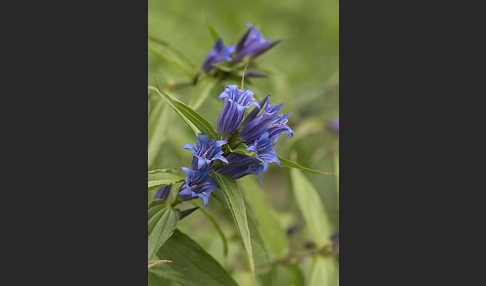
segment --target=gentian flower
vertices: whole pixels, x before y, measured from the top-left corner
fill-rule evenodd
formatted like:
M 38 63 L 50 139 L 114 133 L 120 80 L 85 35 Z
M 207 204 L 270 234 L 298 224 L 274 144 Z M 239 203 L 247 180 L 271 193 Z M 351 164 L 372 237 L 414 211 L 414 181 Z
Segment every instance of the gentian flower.
M 293 135 L 293 131 L 287 124 L 290 113 L 281 115 L 280 110 L 284 104 L 272 106 L 267 96 L 262 102 L 262 107 L 266 102 L 263 112 L 258 115 L 260 107 L 255 108 L 247 117 L 242 124 L 242 129 L 239 135 L 248 146 L 252 145 L 257 139 L 261 138 L 264 133 L 268 133 L 268 137 L 273 139 L 275 142 L 280 134 L 286 133 L 287 137 Z
M 336 117 L 329 125 L 329 127 L 332 131 L 337 132 L 339 132 L 339 117 Z
M 269 133 L 266 132 L 250 146 L 246 149 L 256 153 L 256 159 L 263 162 L 263 173 L 265 173 L 268 167 L 268 163 L 275 162 L 281 165 L 279 160 L 273 147 L 274 139 L 269 137 Z
M 172 185 L 166 185 L 168 186 L 161 187 L 156 193 L 153 198 L 153 200 L 166 200 L 170 192 L 171 188 Z
M 228 165 L 224 167 L 217 170 L 216 172 L 221 173 L 219 174 L 229 175 L 236 179 L 243 177 L 250 174 L 257 175 L 259 179 L 261 185 L 261 175 L 263 172 L 263 167 L 258 159 L 252 157 L 237 153 L 230 153 L 227 157 L 228 161 L 229 161 Z
M 224 105 L 222 110 L 218 118 L 217 126 L 217 130 L 218 134 L 224 137 L 228 137 L 236 131 L 240 124 L 243 118 L 246 109 L 253 105 L 259 108 L 260 107 L 253 97 L 253 92 L 250 90 L 243 91 L 239 89 L 237 85 L 227 85 L 224 91 L 219 95 L 218 99 L 224 98 Z
M 193 155 L 192 168 L 193 170 L 197 170 L 209 167 L 212 161 L 219 160 L 223 162 L 228 163 L 227 159 L 223 156 L 223 152 L 220 147 L 228 142 L 225 140 L 217 140 L 211 139 L 207 136 L 203 134 L 198 134 L 198 140 L 195 146 L 191 144 L 187 144 L 183 146 L 184 149 L 191 150 Z
M 206 58 L 203 63 L 202 68 L 203 70 L 207 72 L 211 70 L 213 68 L 213 64 L 215 64 L 224 61 L 231 61 L 231 54 L 235 51 L 235 47 L 233 46 L 224 46 L 223 43 L 222 39 L 220 37 L 213 48 L 206 57 Z
M 185 183 L 181 187 L 181 189 L 179 193 L 185 200 L 189 200 L 194 198 L 201 197 L 204 202 L 204 206 L 207 207 L 210 194 L 213 190 L 218 188 L 218 186 L 209 176 L 209 174 L 213 169 L 207 168 L 200 170 L 191 170 L 187 168 L 183 167 L 181 168 L 186 174 Z
M 241 38 L 236 47 L 236 62 L 238 62 L 246 56 L 249 56 L 251 59 L 256 57 L 264 52 L 268 50 L 280 42 L 279 40 L 275 41 L 270 41 L 265 39 L 261 33 L 250 24 L 248 22 L 247 25 L 249 28 L 245 35 Z

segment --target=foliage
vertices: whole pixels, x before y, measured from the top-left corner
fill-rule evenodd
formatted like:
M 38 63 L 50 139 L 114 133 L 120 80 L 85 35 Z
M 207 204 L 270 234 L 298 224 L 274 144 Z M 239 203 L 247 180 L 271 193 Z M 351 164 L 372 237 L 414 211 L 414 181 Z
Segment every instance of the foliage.
M 252 0 L 223 5 L 218 1 L 160 1 L 149 0 L 148 155 L 148 285 L 338 285 L 337 240 L 330 237 L 338 231 L 338 92 L 338 68 L 337 1 L 287 1 L 278 5 Z M 229 86 L 235 86 L 230 93 L 223 95 Z

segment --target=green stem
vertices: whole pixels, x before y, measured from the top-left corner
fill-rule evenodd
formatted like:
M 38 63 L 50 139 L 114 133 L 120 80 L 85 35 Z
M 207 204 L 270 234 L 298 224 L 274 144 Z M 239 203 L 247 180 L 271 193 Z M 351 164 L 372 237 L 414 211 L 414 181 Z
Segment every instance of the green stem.
M 202 75 L 201 72 L 198 72 L 192 80 L 193 81 L 187 82 L 182 82 L 169 85 L 167 88 L 169 91 L 173 91 L 189 87 L 191 87 L 195 86 L 205 78 L 206 77 Z
M 280 264 L 296 263 L 300 261 L 302 259 L 311 256 L 317 255 L 328 256 L 332 254 L 332 245 L 326 245 L 322 247 L 322 248 L 305 252 L 299 253 L 298 253 L 281 258 L 270 263 L 259 266 L 256 267 L 259 269 L 265 269 L 265 268 Z

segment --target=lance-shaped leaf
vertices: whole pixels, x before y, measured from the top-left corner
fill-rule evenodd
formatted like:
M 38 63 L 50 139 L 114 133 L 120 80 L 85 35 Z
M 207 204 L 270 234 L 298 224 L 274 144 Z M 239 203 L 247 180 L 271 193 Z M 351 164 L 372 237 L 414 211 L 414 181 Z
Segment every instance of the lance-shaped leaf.
M 338 286 L 338 278 L 337 267 L 334 257 L 329 257 L 315 256 L 313 258 L 311 267 L 308 279 L 306 285 L 311 286 L 317 285 L 328 286 Z
M 212 215 L 207 212 L 204 208 L 200 208 L 201 212 L 206 216 L 213 225 L 221 239 L 223 244 L 223 253 L 225 257 L 228 255 L 228 244 L 227 239 L 224 233 L 217 222 Z
M 232 177 L 216 173 L 214 173 L 214 177 L 220 188 L 221 189 L 214 192 L 213 193 L 216 197 L 226 205 L 230 212 L 239 232 L 246 250 L 251 271 L 254 272 L 255 268 L 253 255 L 251 235 L 248 223 L 247 213 L 245 203 L 242 195 L 237 186 L 236 182 Z
M 318 248 L 319 248 L 330 242 L 331 230 L 330 224 L 326 213 L 324 207 L 316 190 L 303 174 L 298 169 L 292 169 L 291 172 L 292 187 L 297 204 L 303 216 L 309 233 Z
M 197 72 L 195 68 L 183 54 L 179 51 L 170 46 L 167 42 L 163 41 L 152 36 L 149 36 L 148 39 L 149 39 L 148 50 L 152 53 L 171 65 L 179 69 L 192 79 L 194 78 Z
M 157 187 L 155 186 L 161 187 L 167 185 L 175 184 L 176 183 L 184 180 L 184 177 L 181 176 L 177 174 L 173 171 L 169 169 L 156 169 L 154 170 L 148 171 L 148 188 Z
M 278 156 L 279 159 L 283 167 L 300 169 L 301 170 L 312 173 L 324 175 L 335 175 L 335 172 L 325 172 L 309 168 L 302 166 L 299 164 L 293 161 Z
M 177 221 L 179 217 L 179 212 L 166 204 L 166 202 L 162 200 L 157 200 L 150 203 L 148 210 L 148 256 L 149 260 L 154 258 L 154 257 L 157 252 L 171 236 L 176 226 Z
M 215 42 L 216 42 L 221 38 L 214 27 L 209 21 L 207 16 L 205 12 L 204 14 L 204 19 L 207 26 L 212 37 L 214 41 Z
M 152 260 L 148 262 L 148 268 L 151 268 L 159 264 L 164 263 L 169 263 L 173 261 L 170 260 Z
M 259 223 L 260 219 L 251 214 L 247 208 L 247 216 L 250 233 L 253 255 L 256 267 L 264 265 L 268 265 L 271 261 L 270 255 L 268 250 L 268 248 L 264 242 L 264 237 L 263 239 L 262 234 L 260 231 Z M 268 268 L 259 271 L 260 273 L 268 271 Z
M 217 133 L 208 121 L 187 105 L 165 91 L 162 91 L 155 87 L 149 86 L 149 89 L 157 92 L 162 98 L 166 99 L 169 104 L 193 131 L 197 137 L 197 133 L 202 133 L 212 138 L 217 138 Z
M 297 264 L 276 264 L 271 267 L 271 270 L 267 273 L 260 275 L 259 276 L 262 285 L 269 286 L 279 286 L 283 285 L 294 286 L 305 286 L 305 278 L 301 270 Z M 320 285 L 319 283 L 315 285 Z
M 246 177 L 240 179 L 239 184 L 242 188 L 244 190 L 245 198 L 258 221 L 258 229 L 267 247 L 270 251 L 273 259 L 278 259 L 284 257 L 288 252 L 288 242 L 286 234 L 279 222 L 274 212 L 270 203 L 267 199 L 262 189 L 253 177 L 246 176 Z
M 212 257 L 200 246 L 186 235 L 178 230 L 175 230 L 173 235 L 158 252 L 158 257 L 172 261 L 173 262 L 160 264 L 149 269 L 149 282 L 149 286 L 157 286 L 156 284 L 151 285 L 150 281 L 155 281 L 159 278 L 171 280 L 185 286 L 235 286 L 237 285 L 231 277 L 216 260 Z
M 237 147 L 233 149 L 228 145 L 229 148 L 232 153 L 236 153 L 244 155 L 251 157 L 255 157 L 256 155 L 255 153 L 247 150 L 248 146 L 244 143 L 240 143 Z
M 148 167 L 152 168 L 154 161 L 159 153 L 161 147 L 166 140 L 170 122 L 173 115 L 168 104 L 165 101 L 158 97 L 154 97 L 155 100 L 149 101 L 150 107 L 148 117 Z
M 207 77 L 205 80 L 200 82 L 201 88 L 197 88 L 197 94 L 191 99 L 190 106 L 194 109 L 192 110 L 197 110 L 207 98 L 209 95 L 211 91 L 216 84 L 217 80 L 211 77 Z
M 271 255 L 268 248 L 264 242 L 259 226 L 259 219 L 257 219 L 253 213 L 252 214 L 248 208 L 246 210 L 246 215 L 250 237 L 251 244 L 254 262 L 255 262 L 255 267 L 267 265 L 271 262 Z M 233 215 L 228 204 L 224 198 L 224 194 L 219 193 L 215 193 L 214 197 L 217 202 L 221 203 L 224 208 L 225 214 L 229 217 L 233 217 Z M 263 270 L 259 270 L 259 273 L 266 272 L 269 268 L 263 268 Z M 253 280 L 255 278 L 251 275 Z

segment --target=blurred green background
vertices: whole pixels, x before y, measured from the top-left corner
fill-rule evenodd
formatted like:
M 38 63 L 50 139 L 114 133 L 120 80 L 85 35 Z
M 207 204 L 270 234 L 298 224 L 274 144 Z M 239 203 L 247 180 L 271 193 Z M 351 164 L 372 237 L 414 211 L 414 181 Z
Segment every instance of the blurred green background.
M 245 87 L 253 90 L 259 100 L 268 92 L 272 103 L 286 102 L 283 113 L 292 112 L 289 123 L 296 135 L 292 138 L 281 136 L 277 145 L 277 151 L 281 156 L 298 161 L 301 165 L 324 171 L 336 171 L 338 154 L 338 134 L 328 129 L 328 123 L 338 115 L 339 95 L 339 33 L 338 0 L 224 1 L 209 0 L 175 1 L 148 0 L 148 36 L 163 40 L 182 53 L 195 68 L 199 69 L 207 53 L 211 50 L 214 43 L 205 21 L 205 16 L 223 38 L 225 45 L 234 45 L 247 30 L 246 23 L 251 23 L 269 40 L 283 40 L 278 45 L 255 60 L 259 67 L 269 72 L 269 77 L 253 79 L 245 83 Z M 192 133 L 172 110 L 165 110 L 161 99 L 156 96 L 149 96 L 149 170 L 160 168 L 173 168 L 190 165 L 191 153 L 181 148 L 183 144 L 196 142 Z M 304 249 L 309 237 L 294 198 L 288 169 L 272 165 L 263 177 L 263 188 L 264 196 L 273 208 L 283 228 L 297 226 L 297 232 L 289 237 L 291 252 Z M 239 283 L 245 285 L 245 267 L 238 267 L 239 247 L 237 235 L 233 235 L 235 242 L 230 242 L 230 255 L 224 259 L 221 249 L 221 243 L 207 219 L 200 211 L 178 223 L 178 227 L 189 235 L 234 274 Z M 337 177 L 304 173 L 320 195 L 333 230 L 338 231 L 338 200 Z M 153 86 L 156 78 L 161 87 L 180 82 L 187 82 L 190 78 L 180 70 L 150 52 L 148 56 L 148 83 Z M 225 81 L 212 88 L 208 97 L 197 110 L 215 126 L 222 104 L 217 98 L 224 88 Z M 175 96 L 187 103 L 206 87 L 202 84 L 174 92 Z M 225 234 L 230 238 L 234 232 L 230 221 L 221 222 Z

